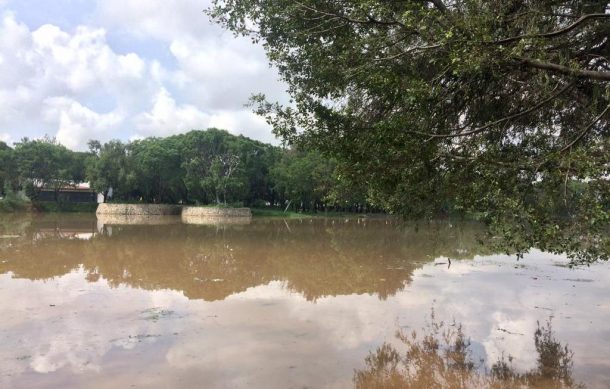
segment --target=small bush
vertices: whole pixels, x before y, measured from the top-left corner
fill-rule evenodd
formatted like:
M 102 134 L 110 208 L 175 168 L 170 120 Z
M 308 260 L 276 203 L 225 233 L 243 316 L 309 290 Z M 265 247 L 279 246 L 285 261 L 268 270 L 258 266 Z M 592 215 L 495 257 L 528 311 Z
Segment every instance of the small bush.
M 96 211 L 98 203 L 79 203 L 57 202 L 37 202 L 33 204 L 35 209 L 41 212 L 49 212 L 53 213 L 60 212 L 70 212 L 91 213 Z
M 259 208 L 263 209 L 264 208 L 269 207 L 269 203 L 264 200 L 258 199 L 259 200 L 255 200 L 252 204 L 252 208 Z
M 0 202 L 0 212 L 13 212 L 22 211 L 27 209 L 29 202 L 19 197 L 19 195 L 11 191 L 7 191 L 6 195 Z

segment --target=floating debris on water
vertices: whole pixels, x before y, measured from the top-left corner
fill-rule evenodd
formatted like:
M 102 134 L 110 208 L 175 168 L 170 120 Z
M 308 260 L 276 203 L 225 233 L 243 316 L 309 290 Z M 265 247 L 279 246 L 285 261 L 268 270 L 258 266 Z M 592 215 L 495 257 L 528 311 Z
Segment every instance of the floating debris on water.
M 174 311 L 170 310 L 163 309 L 156 307 L 155 308 L 151 308 L 143 311 L 142 310 L 141 315 L 143 315 L 142 320 L 147 320 L 155 322 L 161 319 L 168 318 L 174 315 L 175 313 Z

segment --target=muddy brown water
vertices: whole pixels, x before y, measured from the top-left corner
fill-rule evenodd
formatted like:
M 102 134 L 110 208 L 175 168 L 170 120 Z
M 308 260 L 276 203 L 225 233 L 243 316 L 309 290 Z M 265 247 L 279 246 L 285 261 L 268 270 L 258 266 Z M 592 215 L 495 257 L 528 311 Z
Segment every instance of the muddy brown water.
M 371 360 L 384 344 L 405 355 L 408 348 L 395 334 L 423 333 L 434 321 L 460 325 L 469 340 L 468 354 L 478 375 L 488 374 L 499 357 L 510 356 L 512 370 L 523 376 L 541 367 L 535 341 L 536 329 L 548 322 L 552 323 L 552 340 L 562 347 L 568 346 L 570 383 L 593 388 L 610 388 L 610 266 L 606 263 L 570 269 L 564 257 L 533 250 L 518 262 L 514 256 L 496 254 L 479 242 L 484 229 L 475 223 L 438 222 L 427 225 L 400 225 L 392 219 L 330 218 L 291 220 L 255 218 L 248 223 L 186 225 L 172 216 L 162 220 L 105 222 L 89 215 L 21 216 L 0 216 L 0 388 L 340 388 L 386 386 L 385 371 L 371 371 Z M 396 386 L 424 387 L 413 380 L 413 369 L 405 359 L 396 371 L 408 378 L 396 380 Z

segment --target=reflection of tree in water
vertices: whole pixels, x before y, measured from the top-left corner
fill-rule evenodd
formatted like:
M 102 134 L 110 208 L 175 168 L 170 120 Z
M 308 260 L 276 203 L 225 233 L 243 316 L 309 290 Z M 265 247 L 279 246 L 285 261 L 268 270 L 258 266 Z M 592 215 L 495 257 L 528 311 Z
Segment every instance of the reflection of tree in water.
M 46 279 L 62 275 L 82 267 L 91 282 L 104 278 L 112 286 L 124 285 L 151 290 L 164 288 L 182 291 L 189 298 L 211 300 L 223 299 L 232 294 L 273 281 L 281 281 L 287 289 L 296 292 L 313 301 L 324 296 L 370 293 L 385 298 L 404 288 L 410 281 L 413 271 L 440 256 L 455 258 L 471 258 L 475 255 L 488 253 L 476 240 L 481 226 L 473 224 L 434 223 L 417 229 L 413 226 L 397 226 L 397 222 L 385 219 L 363 220 L 352 219 L 272 220 L 257 220 L 247 226 L 240 226 L 136 225 L 112 226 L 112 235 L 107 227 L 99 233 L 92 218 L 70 219 L 35 220 L 27 233 L 0 251 L 6 262 L 0 264 L 0 274 L 11 270 L 17 278 Z M 94 234 L 89 240 L 76 238 Z
M 415 331 L 408 333 L 397 331 L 397 337 L 406 347 L 406 351 L 401 352 L 387 342 L 365 358 L 366 368 L 355 372 L 354 381 L 356 388 L 412 389 L 443 388 L 459 389 L 474 388 L 505 389 L 532 388 L 547 389 L 568 389 L 585 388 L 582 384 L 575 383 L 572 377 L 573 354 L 567 345 L 563 345 L 555 338 L 550 319 L 543 325 L 538 324 L 533 337 L 537 354 L 537 366 L 531 370 L 521 374 L 511 365 L 513 358 L 503 356 L 496 361 L 489 370 L 480 368 L 471 355 L 470 341 L 464 333 L 461 325 L 454 323 L 449 325 L 435 320 L 433 310 L 430 323 L 424 329 L 421 338 Z M 483 365 L 484 359 L 479 364 Z

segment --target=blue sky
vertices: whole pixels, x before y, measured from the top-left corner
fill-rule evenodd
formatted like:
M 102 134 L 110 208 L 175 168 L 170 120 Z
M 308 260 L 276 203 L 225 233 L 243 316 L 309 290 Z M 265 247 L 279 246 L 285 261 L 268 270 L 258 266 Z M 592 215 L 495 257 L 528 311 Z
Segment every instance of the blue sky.
M 38 137 L 48 134 L 72 149 L 84 149 L 89 138 L 104 141 L 115 138 L 127 140 L 151 136 L 165 136 L 190 130 L 217 127 L 267 142 L 275 142 L 268 125 L 244 106 L 252 93 L 264 93 L 272 100 L 287 101 L 285 86 L 279 82 L 276 71 L 268 66 L 262 47 L 252 44 L 249 39 L 239 38 L 211 23 L 203 10 L 209 6 L 209 0 L 0 0 L 0 140 L 12 143 L 24 137 Z

